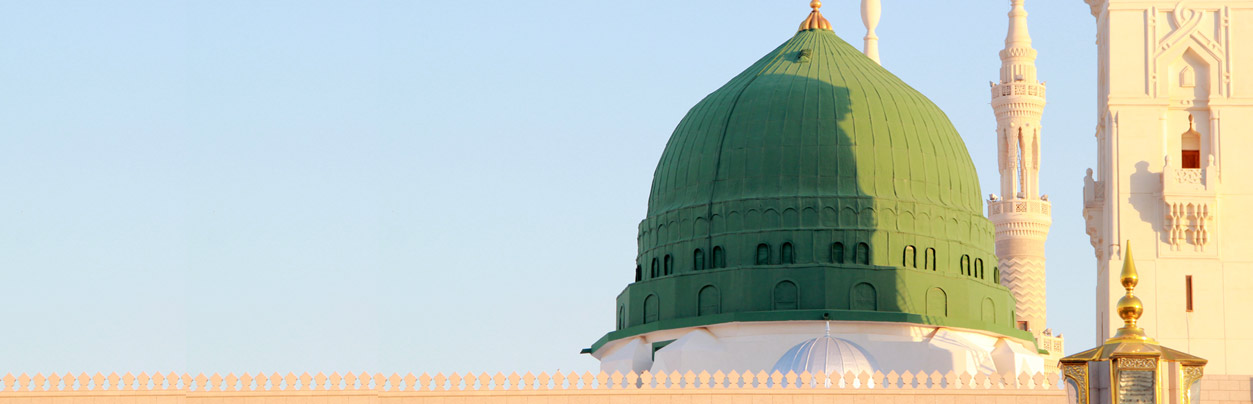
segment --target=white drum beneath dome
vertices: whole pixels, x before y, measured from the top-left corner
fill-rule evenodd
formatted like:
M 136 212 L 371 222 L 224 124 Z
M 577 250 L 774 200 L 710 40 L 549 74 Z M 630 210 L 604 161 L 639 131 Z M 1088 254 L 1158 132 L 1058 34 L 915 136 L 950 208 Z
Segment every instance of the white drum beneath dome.
M 1045 370 L 1043 358 L 1035 352 L 1032 342 L 1019 340 L 985 331 L 902 323 L 831 321 L 829 338 L 826 333 L 827 321 L 783 321 L 779 322 L 742 322 L 656 331 L 607 343 L 593 354 L 601 361 L 601 370 L 607 372 L 687 372 L 772 371 L 785 362 L 785 355 L 793 354 L 794 361 L 787 366 L 798 374 L 819 363 L 810 359 L 817 354 L 826 355 L 820 349 L 838 348 L 841 352 L 839 365 L 833 361 L 820 364 L 822 369 L 859 372 L 867 367 L 885 373 L 922 372 L 959 373 L 1034 374 Z M 804 349 L 804 354 L 790 352 L 793 348 Z M 857 351 L 845 358 L 846 349 Z

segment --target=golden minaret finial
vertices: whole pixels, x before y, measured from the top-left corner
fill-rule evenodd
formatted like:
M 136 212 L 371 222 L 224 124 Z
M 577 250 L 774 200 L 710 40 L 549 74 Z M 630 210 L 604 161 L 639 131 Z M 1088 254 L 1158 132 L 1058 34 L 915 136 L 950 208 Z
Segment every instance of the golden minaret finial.
M 1142 316 L 1144 308 L 1141 300 L 1133 294 L 1134 289 L 1138 284 L 1139 278 L 1135 266 L 1131 248 L 1130 241 L 1127 241 L 1123 268 L 1120 275 L 1120 283 L 1126 290 L 1126 295 L 1119 299 L 1116 309 L 1118 314 L 1124 321 L 1124 326 L 1120 328 L 1109 342 L 1124 341 L 1132 341 L 1155 342 L 1145 334 L 1143 329 L 1137 326 L 1138 319 Z
M 798 32 L 815 29 L 833 30 L 829 21 L 821 14 L 820 9 L 822 6 L 822 2 L 818 0 L 812 0 L 809 6 L 813 9 L 807 18 L 800 26 Z

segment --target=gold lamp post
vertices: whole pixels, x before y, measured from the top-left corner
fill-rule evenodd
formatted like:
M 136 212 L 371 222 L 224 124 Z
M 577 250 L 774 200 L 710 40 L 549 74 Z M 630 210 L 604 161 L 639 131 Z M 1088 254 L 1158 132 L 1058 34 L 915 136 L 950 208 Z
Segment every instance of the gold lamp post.
M 1060 368 L 1071 404 L 1199 404 L 1201 379 L 1207 360 L 1159 345 L 1155 340 L 1147 336 L 1137 323 L 1144 311 L 1143 302 L 1132 293 L 1139 280 L 1128 241 L 1123 268 L 1120 277 L 1127 294 L 1117 302 L 1117 312 L 1125 323 L 1114 336 L 1098 347 L 1060 359 Z

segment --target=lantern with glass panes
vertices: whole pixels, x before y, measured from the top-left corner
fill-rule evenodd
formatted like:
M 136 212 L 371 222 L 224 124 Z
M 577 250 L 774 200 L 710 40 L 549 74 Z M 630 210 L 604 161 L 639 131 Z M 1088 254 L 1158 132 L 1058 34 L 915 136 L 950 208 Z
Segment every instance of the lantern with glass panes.
M 1143 313 L 1143 302 L 1132 293 L 1139 280 L 1128 241 L 1120 280 L 1127 292 L 1117 303 L 1117 312 L 1124 321 L 1124 326 L 1102 346 L 1060 359 L 1060 369 L 1071 404 L 1199 404 L 1201 380 L 1207 360 L 1159 345 L 1136 324 Z

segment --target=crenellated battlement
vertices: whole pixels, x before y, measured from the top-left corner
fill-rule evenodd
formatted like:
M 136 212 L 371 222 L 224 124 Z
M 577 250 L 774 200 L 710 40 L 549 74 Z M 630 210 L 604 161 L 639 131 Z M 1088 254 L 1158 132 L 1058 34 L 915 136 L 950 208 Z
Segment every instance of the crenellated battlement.
M 1018 374 L 922 373 L 911 372 L 823 374 L 738 371 L 652 373 L 645 371 L 641 373 L 569 372 L 511 374 L 465 373 L 409 374 L 355 373 L 279 374 L 249 373 L 220 375 L 161 373 L 90 374 L 7 375 L 0 379 L 0 399 L 19 393 L 110 392 L 170 392 L 193 393 L 226 392 L 412 392 L 567 391 L 622 390 L 643 391 L 657 389 L 682 390 L 723 389 L 753 390 L 758 389 L 882 390 L 921 389 L 1000 390 L 1011 389 L 1050 391 L 1059 390 L 1057 373 Z

